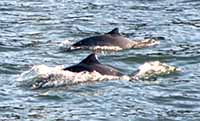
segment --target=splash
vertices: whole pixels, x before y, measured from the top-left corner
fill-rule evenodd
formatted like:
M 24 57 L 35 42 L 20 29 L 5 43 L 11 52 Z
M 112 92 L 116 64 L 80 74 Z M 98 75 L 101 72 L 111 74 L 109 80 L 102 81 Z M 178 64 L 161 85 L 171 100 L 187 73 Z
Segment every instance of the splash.
M 147 62 L 140 66 L 137 73 L 135 75 L 131 76 L 126 75 L 122 76 L 116 76 L 102 75 L 96 71 L 92 72 L 84 72 L 76 73 L 62 70 L 64 66 L 50 67 L 49 67 L 45 65 L 36 65 L 34 66 L 29 70 L 19 75 L 18 80 L 20 83 L 20 85 L 24 85 L 32 88 L 33 89 L 49 88 L 56 87 L 60 87 L 69 86 L 81 83 L 89 83 L 102 81 L 115 80 L 121 80 L 134 81 L 146 79 L 150 79 L 152 77 L 166 75 L 181 70 L 173 66 L 168 65 L 164 63 L 160 63 L 159 61 L 155 61 L 153 62 Z
M 132 47 L 130 48 L 143 48 L 152 46 L 160 44 L 160 41 L 152 39 L 143 39 L 145 40 L 137 41 L 133 41 Z
M 118 46 L 81 46 L 77 47 L 69 46 L 71 47 L 67 48 L 68 51 L 75 50 L 86 50 L 101 51 L 119 51 L 124 49 Z
M 140 67 L 139 66 L 138 73 L 136 73 L 133 77 L 133 79 L 137 80 L 141 79 L 139 80 L 145 80 L 149 79 L 153 77 L 165 75 L 178 71 L 180 71 L 182 70 L 173 66 L 167 65 L 166 63 L 162 63 L 158 61 L 153 61 L 151 62 L 146 62 L 142 65 Z

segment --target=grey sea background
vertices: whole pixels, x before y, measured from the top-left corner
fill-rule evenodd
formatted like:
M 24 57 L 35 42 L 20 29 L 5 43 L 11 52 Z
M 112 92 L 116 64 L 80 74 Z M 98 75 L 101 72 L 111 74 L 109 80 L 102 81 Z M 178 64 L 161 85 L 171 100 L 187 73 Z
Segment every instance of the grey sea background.
M 0 120 L 3 121 L 199 121 L 200 119 L 200 20 L 200 0 L 1 0 L 0 3 L 0 101 Z M 99 60 L 103 63 L 111 65 L 116 67 L 127 74 L 134 72 L 140 65 L 147 61 L 160 61 L 181 68 L 181 72 L 158 78 L 156 83 L 152 82 L 133 82 L 121 80 L 106 81 L 89 84 L 85 84 L 75 85 L 69 88 L 63 89 L 55 88 L 49 89 L 35 90 L 19 85 L 17 79 L 22 72 L 29 70 L 32 66 L 42 64 L 53 67 L 59 65 L 69 66 L 79 62 L 88 55 L 91 51 L 65 52 L 60 49 L 60 44 L 66 40 L 75 42 L 86 37 L 102 34 L 110 31 L 117 26 L 123 35 L 133 39 L 154 38 L 160 40 L 160 45 L 142 49 L 133 49 L 116 52 L 99 54 Z

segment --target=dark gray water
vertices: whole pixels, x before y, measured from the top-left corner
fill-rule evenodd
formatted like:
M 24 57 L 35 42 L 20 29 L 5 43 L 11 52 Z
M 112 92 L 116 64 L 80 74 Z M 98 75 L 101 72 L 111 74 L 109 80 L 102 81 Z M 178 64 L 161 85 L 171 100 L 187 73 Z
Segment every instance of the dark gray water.
M 157 120 L 164 121 L 196 121 L 200 120 L 200 20 L 200 1 L 196 0 L 116 0 L 31 0 L 1 0 L 0 3 L 0 85 L 0 120 L 20 120 L 60 121 L 67 120 L 73 121 L 86 120 L 96 121 L 111 120 L 128 121 L 132 120 L 145 121 L 153 121 Z M 174 74 L 164 77 L 158 79 L 160 83 L 151 83 L 141 82 L 135 83 L 121 80 L 101 82 L 93 84 L 77 85 L 67 89 L 32 90 L 28 88 L 19 86 L 16 80 L 21 73 L 29 69 L 34 65 L 43 64 L 50 66 L 63 65 L 68 66 L 78 62 L 90 53 L 89 51 L 75 52 L 69 53 L 61 51 L 59 47 L 60 43 L 67 39 L 75 42 L 82 38 L 107 32 L 116 27 L 119 27 L 122 34 L 130 38 L 140 38 L 151 37 L 159 39 L 161 44 L 155 47 L 117 52 L 106 54 L 100 54 L 100 62 L 112 65 L 117 67 L 126 73 L 131 73 L 140 65 L 146 61 L 157 60 L 179 67 L 183 70 L 181 73 Z

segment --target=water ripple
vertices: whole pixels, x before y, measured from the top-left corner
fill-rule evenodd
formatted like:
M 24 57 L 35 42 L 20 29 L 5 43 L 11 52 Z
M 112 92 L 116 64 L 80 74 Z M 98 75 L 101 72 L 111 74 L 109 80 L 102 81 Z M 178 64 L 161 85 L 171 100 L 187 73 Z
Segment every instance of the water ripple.
M 96 0 L 33 0 L 14 0 L 10 1 L 6 0 L 0 0 L 0 7 L 0 78 L 0 120 L 62 120 L 71 120 L 75 121 L 82 120 L 135 120 L 144 121 L 167 120 L 171 121 L 196 120 L 200 120 L 200 93 L 199 83 L 200 75 L 200 66 L 199 62 L 200 58 L 200 38 L 200 16 L 199 12 L 200 8 L 200 2 L 197 0 L 165 0 L 161 1 L 157 0 Z M 160 78 L 158 78 L 159 84 L 151 82 L 147 83 L 143 82 L 133 82 L 117 80 L 92 84 L 79 85 L 65 89 L 33 91 L 22 87 L 18 87 L 16 80 L 17 75 L 29 69 L 34 65 L 43 64 L 51 66 L 62 65 L 68 66 L 78 62 L 87 55 L 90 51 L 83 51 L 68 53 L 60 51 L 60 44 L 65 40 L 70 40 L 72 43 L 84 38 L 108 32 L 115 27 L 119 27 L 120 31 L 123 35 L 133 39 L 148 38 L 157 38 L 161 44 L 157 46 L 143 49 L 125 50 L 125 51 L 109 53 L 103 52 L 100 57 L 101 62 L 115 66 L 126 73 L 133 72 L 138 66 L 147 61 L 159 60 L 181 68 L 184 72 Z

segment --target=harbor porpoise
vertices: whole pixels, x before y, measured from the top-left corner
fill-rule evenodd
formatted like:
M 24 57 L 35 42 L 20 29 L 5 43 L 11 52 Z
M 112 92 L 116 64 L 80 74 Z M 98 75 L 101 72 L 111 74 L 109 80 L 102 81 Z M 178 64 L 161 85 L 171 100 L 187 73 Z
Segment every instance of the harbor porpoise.
M 66 70 L 74 72 L 79 72 L 86 71 L 91 72 L 95 71 L 103 75 L 121 76 L 123 76 L 123 74 L 119 71 L 113 67 L 108 65 L 102 64 L 98 61 L 97 55 L 94 53 L 92 53 L 79 63 L 75 65 L 68 67 L 67 67 L 62 70 Z
M 126 37 L 125 37 L 119 33 L 119 28 L 114 28 L 113 30 L 109 32 L 102 35 L 94 36 L 87 38 L 86 38 L 75 43 L 71 45 L 70 49 L 68 50 L 85 49 L 89 49 L 93 47 L 97 47 L 103 50 L 103 49 L 108 50 L 118 50 L 134 48 L 141 48 L 151 46 L 159 43 L 159 42 L 153 39 L 145 39 L 141 41 L 134 41 Z

